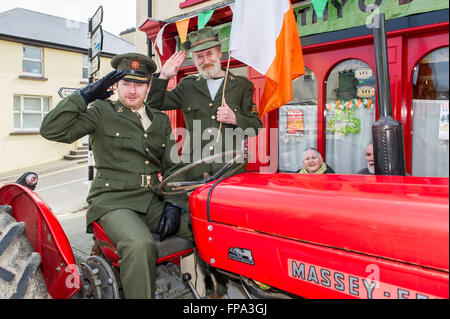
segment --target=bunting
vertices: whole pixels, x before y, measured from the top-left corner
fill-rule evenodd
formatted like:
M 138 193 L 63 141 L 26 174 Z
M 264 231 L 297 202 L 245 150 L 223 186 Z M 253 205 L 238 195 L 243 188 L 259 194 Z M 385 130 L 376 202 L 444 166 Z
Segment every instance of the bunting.
M 205 27 L 207 23 L 208 23 L 214 12 L 214 10 L 210 10 L 210 11 L 203 12 L 198 15 L 198 30 L 199 30 Z
M 186 18 L 188 19 L 181 20 L 176 22 L 176 25 L 177 29 L 181 42 L 182 43 L 186 42 L 190 18 Z
M 328 0 L 311 0 L 314 10 L 315 11 L 317 16 L 319 19 L 322 18 L 324 10 L 325 10 Z

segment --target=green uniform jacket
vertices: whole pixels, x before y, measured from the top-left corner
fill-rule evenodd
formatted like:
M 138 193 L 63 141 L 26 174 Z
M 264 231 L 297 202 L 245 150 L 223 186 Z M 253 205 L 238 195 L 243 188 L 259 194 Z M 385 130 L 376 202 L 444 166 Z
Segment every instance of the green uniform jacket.
M 160 110 L 182 109 L 186 129 L 189 133 L 190 140 L 185 139 L 182 154 L 183 161 L 186 162 L 186 158 L 190 158 L 189 162 L 193 161 L 226 151 L 242 148 L 241 139 L 243 135 L 256 136 L 263 124 L 259 118 L 253 98 L 254 88 L 252 82 L 246 78 L 229 73 L 226 87 L 225 100 L 229 107 L 235 112 L 238 130 L 234 125 L 223 124 L 218 143 L 216 143 L 218 130 L 220 125 L 216 118 L 218 109 L 222 103 L 223 81 L 215 97 L 212 101 L 205 79 L 198 75 L 193 75 L 183 78 L 173 90 L 167 91 L 168 80 L 159 79 L 157 74 L 153 75 L 151 87 L 147 100 L 150 107 Z M 211 175 L 215 173 L 222 167 L 224 163 L 212 163 L 193 169 L 187 177 L 191 179 L 199 179 L 204 171 Z M 201 146 L 192 142 L 201 140 Z M 186 145 L 187 141 L 191 144 Z
M 137 115 L 126 107 L 120 101 L 114 102 L 107 100 L 96 100 L 88 107 L 78 93 L 73 93 L 68 97 L 64 99 L 44 118 L 40 132 L 44 138 L 54 141 L 66 143 L 72 143 L 89 134 L 94 156 L 96 172 L 88 196 L 87 227 L 90 232 L 89 225 L 109 211 L 121 208 L 127 208 L 144 214 L 154 196 L 158 196 L 157 189 L 159 182 L 157 173 L 161 172 L 164 176 L 170 173 L 170 169 L 176 168 L 170 158 L 170 153 L 174 140 L 170 138 L 172 132 L 168 116 L 161 112 L 147 108 L 147 113 L 152 122 L 151 126 L 145 132 Z M 182 196 L 169 200 L 186 208 L 187 201 Z

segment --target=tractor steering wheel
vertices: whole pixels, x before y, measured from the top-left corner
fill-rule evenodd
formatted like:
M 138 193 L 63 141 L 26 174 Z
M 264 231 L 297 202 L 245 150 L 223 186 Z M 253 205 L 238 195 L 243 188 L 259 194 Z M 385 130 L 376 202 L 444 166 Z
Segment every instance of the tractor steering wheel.
M 232 175 L 247 164 L 248 160 L 248 156 L 241 150 L 235 150 L 219 153 L 199 160 L 183 167 L 177 170 L 163 180 L 158 187 L 158 192 L 163 195 L 169 196 L 187 193 L 205 184 L 222 177 L 228 177 Z M 231 160 L 226 163 L 218 172 L 211 176 L 199 181 L 193 181 L 171 182 L 174 178 L 204 163 L 223 157 L 227 157 L 228 156 L 234 156 Z M 241 158 L 245 160 L 239 165 L 233 168 L 233 165 Z M 166 190 L 167 186 L 170 190 Z

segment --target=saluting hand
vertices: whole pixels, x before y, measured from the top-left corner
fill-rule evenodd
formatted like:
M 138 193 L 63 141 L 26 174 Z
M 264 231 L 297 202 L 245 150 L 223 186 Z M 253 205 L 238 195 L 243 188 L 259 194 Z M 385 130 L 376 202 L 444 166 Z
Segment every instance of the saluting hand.
M 97 99 L 101 99 L 103 100 L 108 98 L 115 93 L 110 89 L 112 85 L 119 81 L 126 75 L 126 71 L 118 71 L 116 70 L 111 72 L 104 77 L 89 85 L 83 88 L 78 91 L 81 96 L 87 105 Z
M 161 70 L 159 78 L 167 80 L 177 75 L 180 68 L 186 59 L 187 55 L 186 51 L 182 50 L 173 54 L 165 63 Z
M 217 115 L 217 120 L 220 122 L 227 123 L 225 124 L 237 125 L 236 115 L 235 114 L 231 108 L 227 105 L 225 101 L 224 100 L 224 105 L 218 108 Z

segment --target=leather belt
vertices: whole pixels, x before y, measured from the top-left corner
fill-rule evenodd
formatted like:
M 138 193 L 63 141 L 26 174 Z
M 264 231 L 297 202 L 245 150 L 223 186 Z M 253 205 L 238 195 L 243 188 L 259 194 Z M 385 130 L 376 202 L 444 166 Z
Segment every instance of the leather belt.
M 119 181 L 127 183 L 130 186 L 145 188 L 150 188 L 154 186 L 152 179 L 154 175 L 157 179 L 157 173 L 148 175 L 146 174 L 123 174 L 122 179 L 117 172 L 105 169 L 100 169 L 102 170 L 98 170 L 96 176 L 98 177 L 110 179 Z

